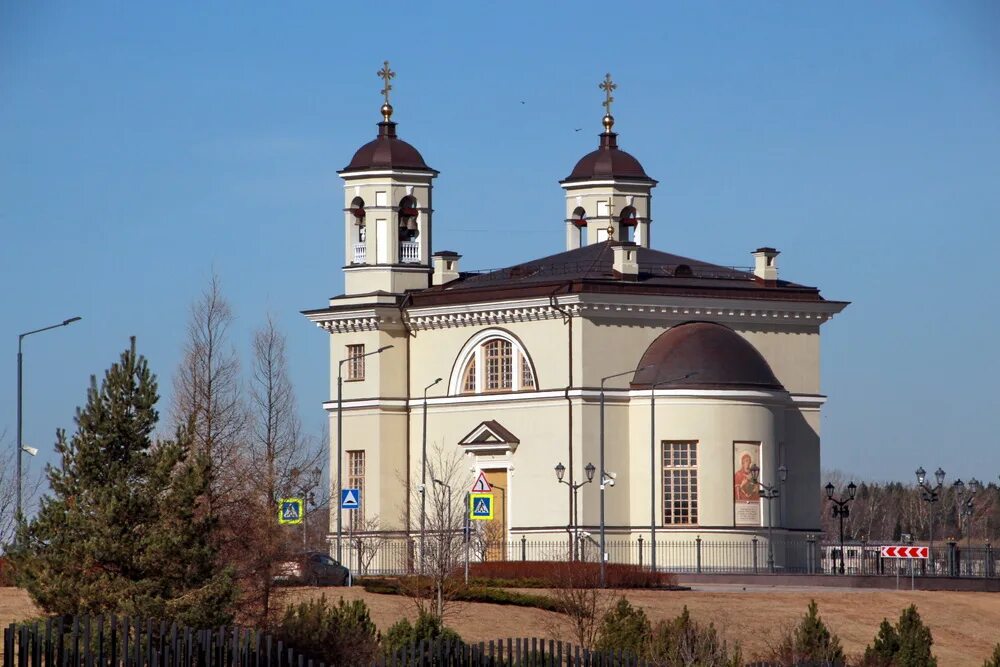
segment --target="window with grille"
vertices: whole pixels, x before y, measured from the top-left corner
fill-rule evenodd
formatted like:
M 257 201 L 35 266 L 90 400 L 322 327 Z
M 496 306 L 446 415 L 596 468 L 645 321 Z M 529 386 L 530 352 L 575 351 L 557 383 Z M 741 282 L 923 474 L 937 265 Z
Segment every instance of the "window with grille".
M 359 508 L 350 512 L 351 516 L 351 524 L 353 528 L 358 529 L 363 520 L 363 516 L 365 497 L 364 489 L 365 485 L 365 450 L 353 450 L 347 452 L 347 483 L 345 488 L 355 488 L 359 490 L 361 502 Z
M 474 393 L 476 389 L 476 366 L 475 357 L 473 356 L 469 361 L 465 370 L 462 383 L 462 391 L 466 393 Z
M 520 360 L 521 370 L 521 389 L 525 390 L 528 389 L 535 389 L 534 379 L 530 365 L 525 357 L 523 355 Z
M 520 343 L 505 335 L 488 335 L 477 339 L 476 345 L 467 347 L 457 367 L 461 369 L 461 374 L 453 381 L 458 392 L 465 394 L 474 394 L 525 391 L 536 391 L 538 387 L 534 366 Z
M 663 525 L 695 525 L 698 521 L 697 442 L 663 442 Z
M 505 389 L 511 389 L 513 385 L 512 345 L 509 341 L 501 339 L 492 339 L 483 346 L 483 351 L 485 370 L 485 391 L 501 391 Z
M 348 369 L 347 380 L 352 381 L 364 380 L 365 376 L 365 345 L 356 344 L 347 346 Z

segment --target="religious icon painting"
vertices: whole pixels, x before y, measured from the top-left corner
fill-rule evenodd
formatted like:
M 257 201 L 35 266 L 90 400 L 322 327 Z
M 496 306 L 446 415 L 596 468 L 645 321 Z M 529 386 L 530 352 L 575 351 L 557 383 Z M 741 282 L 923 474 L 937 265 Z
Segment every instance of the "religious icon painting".
M 761 526 L 761 507 L 759 486 L 753 479 L 751 469 L 754 465 L 760 466 L 760 443 L 754 442 L 734 442 L 733 455 L 734 462 L 733 487 L 734 515 L 734 525 L 741 526 Z

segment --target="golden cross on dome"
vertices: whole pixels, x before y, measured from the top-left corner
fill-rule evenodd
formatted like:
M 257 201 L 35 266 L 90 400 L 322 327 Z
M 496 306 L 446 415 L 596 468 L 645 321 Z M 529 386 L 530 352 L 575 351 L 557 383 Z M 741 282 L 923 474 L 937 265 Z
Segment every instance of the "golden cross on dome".
M 384 83 L 384 86 L 381 92 L 384 97 L 385 104 L 389 104 L 389 94 L 392 89 L 390 82 L 391 79 L 395 77 L 395 73 L 389 67 L 389 63 L 386 59 L 384 62 L 383 68 L 377 72 L 377 76 L 383 79 Z
M 603 104 L 605 108 L 607 116 L 611 116 L 611 106 L 614 101 L 614 98 L 611 93 L 617 88 L 617 84 L 614 83 L 611 78 L 610 73 L 607 73 L 603 82 L 599 83 L 599 88 L 605 92 L 606 98 Z

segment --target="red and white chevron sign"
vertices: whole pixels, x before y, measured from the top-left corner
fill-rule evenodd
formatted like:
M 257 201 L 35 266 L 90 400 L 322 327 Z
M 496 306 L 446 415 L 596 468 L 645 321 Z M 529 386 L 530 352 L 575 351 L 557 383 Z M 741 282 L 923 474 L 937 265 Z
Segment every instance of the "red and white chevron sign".
M 925 546 L 881 546 L 881 556 L 887 558 L 927 559 L 929 556 L 929 549 Z

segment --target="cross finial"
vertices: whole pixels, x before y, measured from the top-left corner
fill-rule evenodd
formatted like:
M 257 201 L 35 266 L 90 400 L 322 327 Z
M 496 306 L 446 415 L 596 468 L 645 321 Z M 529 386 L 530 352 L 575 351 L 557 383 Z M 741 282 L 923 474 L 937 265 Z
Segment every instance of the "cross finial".
M 614 98 L 611 93 L 617 88 L 617 84 L 612 81 L 610 73 L 607 73 L 604 80 L 599 84 L 599 88 L 605 92 L 605 101 L 602 103 L 605 108 L 605 114 L 602 120 L 602 123 L 605 129 L 605 133 L 611 133 L 611 129 L 614 124 L 614 119 L 611 113 L 611 106 L 614 101 Z
M 395 73 L 389 68 L 389 61 L 385 60 L 382 68 L 377 72 L 377 76 L 383 80 L 384 84 L 383 89 L 380 91 L 384 98 L 384 103 L 381 109 L 385 121 L 388 122 L 392 114 L 393 109 L 389 101 L 389 95 L 392 88 L 390 80 L 395 77 Z

